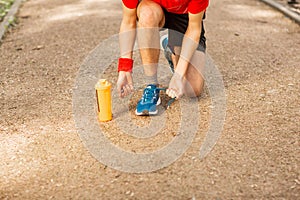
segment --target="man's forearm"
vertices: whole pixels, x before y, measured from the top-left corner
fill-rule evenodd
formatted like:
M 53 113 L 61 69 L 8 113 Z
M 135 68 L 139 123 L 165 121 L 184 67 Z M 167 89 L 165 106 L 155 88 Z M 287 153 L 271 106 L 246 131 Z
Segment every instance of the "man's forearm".
M 132 53 L 134 46 L 136 35 L 136 11 L 131 9 L 124 8 L 123 11 L 123 19 L 121 23 L 119 35 L 120 51 L 121 57 L 124 58 L 132 58 Z
M 194 30 L 190 32 L 187 31 L 185 35 L 182 43 L 182 47 L 180 57 L 177 64 L 176 73 L 177 73 L 181 76 L 184 76 L 186 72 L 189 65 L 191 59 L 194 53 L 197 48 L 199 43 L 200 37 L 199 37 L 201 33 L 201 28 L 200 31 Z
M 182 47 L 179 60 L 177 66 L 176 71 L 179 75 L 183 77 L 185 74 L 189 65 L 190 61 L 194 54 L 199 44 L 200 37 L 202 28 L 201 22 L 203 17 L 203 12 L 196 15 L 189 15 L 190 20 L 189 23 L 188 27 L 183 39 L 182 46 Z
M 126 58 L 132 58 L 132 53 L 134 46 L 136 35 L 136 27 L 131 26 L 133 25 L 126 24 L 122 24 L 120 30 L 119 36 L 120 48 L 121 57 Z

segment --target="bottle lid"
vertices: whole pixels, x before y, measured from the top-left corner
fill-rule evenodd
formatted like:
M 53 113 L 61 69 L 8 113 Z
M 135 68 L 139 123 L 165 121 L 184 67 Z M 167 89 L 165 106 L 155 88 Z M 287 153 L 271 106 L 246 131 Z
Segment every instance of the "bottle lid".
M 101 89 L 99 90 L 109 89 L 111 87 L 111 83 L 110 83 L 105 79 L 101 79 L 96 83 L 95 88 L 96 89 Z

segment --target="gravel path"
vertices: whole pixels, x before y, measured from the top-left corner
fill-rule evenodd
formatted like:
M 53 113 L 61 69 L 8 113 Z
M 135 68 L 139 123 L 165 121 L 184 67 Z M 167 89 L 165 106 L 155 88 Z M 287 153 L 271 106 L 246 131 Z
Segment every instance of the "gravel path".
M 19 24 L 6 35 L 0 48 L 0 159 L 0 199 L 300 199 L 300 155 L 299 100 L 300 76 L 299 65 L 300 27 L 279 13 L 257 0 L 217 0 L 211 1 L 206 20 L 208 51 L 221 71 L 225 83 L 227 99 L 227 113 L 224 130 L 212 152 L 204 160 L 198 159 L 199 147 L 203 141 L 210 120 L 209 95 L 199 100 L 201 115 L 200 128 L 192 144 L 186 153 L 172 165 L 152 173 L 140 174 L 130 174 L 114 170 L 98 162 L 84 146 L 76 130 L 72 115 L 72 89 L 78 69 L 85 58 L 101 41 L 118 32 L 121 16 L 121 1 L 73 0 L 30 0 L 23 3 L 19 13 Z M 162 140 L 158 143 L 133 140 L 110 128 L 111 123 L 104 126 L 110 139 L 124 148 L 142 150 L 159 146 L 170 140 L 171 135 L 159 136 Z M 166 127 L 168 134 L 178 123 L 175 118 L 170 117 Z M 133 117 L 135 123 L 149 123 L 149 119 Z M 113 80 L 116 76 L 116 71 L 107 76 Z M 180 105 L 175 103 L 171 115 Z

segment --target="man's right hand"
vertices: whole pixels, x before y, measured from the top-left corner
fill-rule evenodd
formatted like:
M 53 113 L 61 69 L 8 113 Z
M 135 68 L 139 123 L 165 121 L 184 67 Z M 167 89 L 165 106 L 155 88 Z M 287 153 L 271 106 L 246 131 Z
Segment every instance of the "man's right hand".
M 130 72 L 120 71 L 119 74 L 117 83 L 117 87 L 119 95 L 122 98 L 134 92 L 133 82 L 132 73 Z

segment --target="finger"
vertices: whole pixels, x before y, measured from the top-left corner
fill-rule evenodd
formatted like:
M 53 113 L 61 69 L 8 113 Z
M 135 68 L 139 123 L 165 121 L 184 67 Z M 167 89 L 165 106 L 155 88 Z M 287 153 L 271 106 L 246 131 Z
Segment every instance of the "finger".
M 167 89 L 166 92 L 167 95 L 170 96 L 170 89 Z
M 132 92 L 134 92 L 134 88 L 133 84 L 131 84 L 129 85 Z
M 178 91 L 177 90 L 173 90 L 172 97 L 173 98 L 177 98 L 177 100 L 180 96 Z
M 172 89 L 167 89 L 167 91 L 166 92 L 169 97 L 174 98 L 175 96 L 175 91 Z
M 117 92 L 118 90 L 119 97 L 123 97 L 122 92 L 123 94 L 123 90 L 121 86 L 119 84 L 117 87 Z
M 130 95 L 132 92 L 131 87 L 129 85 L 125 85 L 124 87 L 123 85 L 124 95 L 125 96 Z
M 126 92 L 124 88 L 124 86 L 121 86 L 120 90 L 119 88 L 118 88 L 121 99 L 122 98 L 126 96 Z
M 123 88 L 122 88 L 120 92 L 121 97 L 123 98 L 125 96 L 125 92 Z
M 122 88 L 124 92 L 123 91 L 123 95 L 125 98 L 128 94 L 128 92 L 126 86 L 122 86 L 124 87 Z
M 175 98 L 177 96 L 175 91 L 172 91 L 171 96 L 171 98 Z
M 174 98 L 175 97 L 175 93 L 174 90 L 171 89 L 169 92 L 169 97 Z
M 131 85 L 127 85 L 125 86 L 128 93 L 129 94 L 133 92 L 131 87 L 129 86 Z

